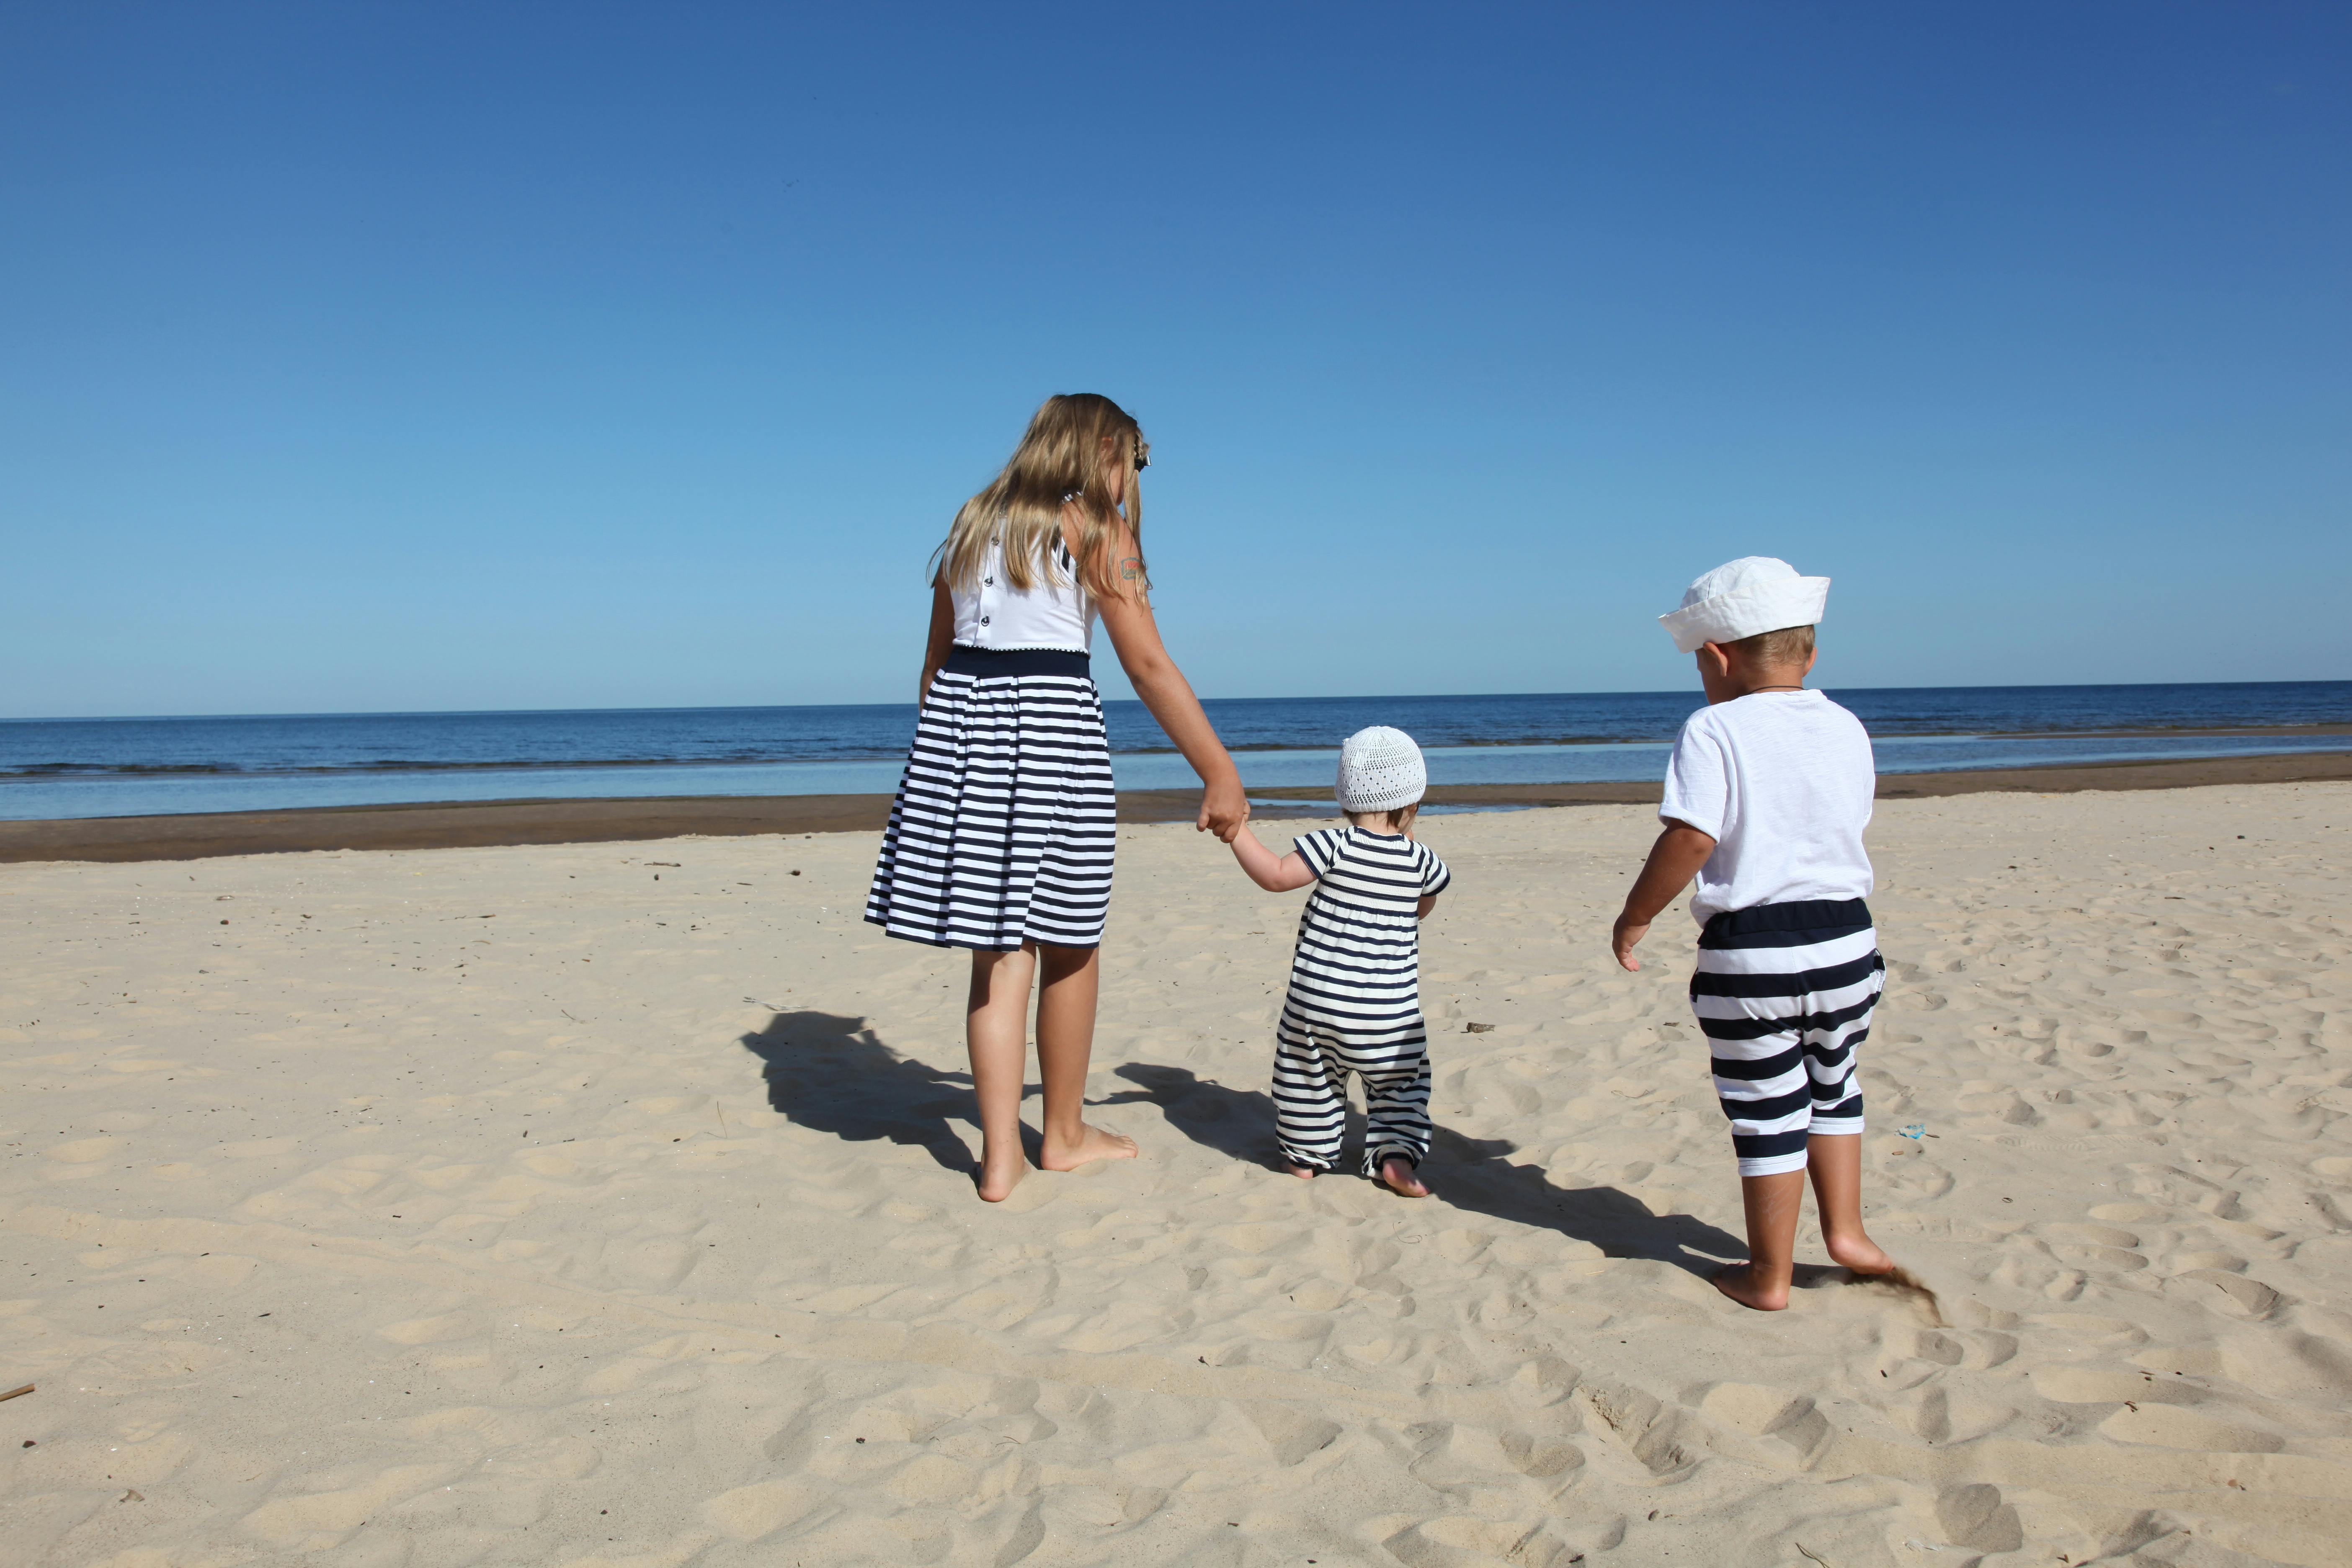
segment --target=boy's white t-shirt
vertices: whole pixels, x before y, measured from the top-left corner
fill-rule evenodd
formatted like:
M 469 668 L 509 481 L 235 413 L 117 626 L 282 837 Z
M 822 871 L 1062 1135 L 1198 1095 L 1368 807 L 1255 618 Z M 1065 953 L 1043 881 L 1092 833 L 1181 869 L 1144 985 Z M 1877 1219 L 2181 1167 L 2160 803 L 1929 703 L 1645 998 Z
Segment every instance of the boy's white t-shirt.
M 1855 716 L 1816 690 L 1756 693 L 1700 710 L 1685 722 L 1669 763 L 1660 817 L 1688 824 L 1717 839 L 1717 847 L 1698 874 L 1690 910 L 1702 924 L 1715 913 L 1768 903 L 1864 898 L 1874 888 L 1873 871 L 1862 841 L 1874 802 L 1874 764 L 1868 734 Z

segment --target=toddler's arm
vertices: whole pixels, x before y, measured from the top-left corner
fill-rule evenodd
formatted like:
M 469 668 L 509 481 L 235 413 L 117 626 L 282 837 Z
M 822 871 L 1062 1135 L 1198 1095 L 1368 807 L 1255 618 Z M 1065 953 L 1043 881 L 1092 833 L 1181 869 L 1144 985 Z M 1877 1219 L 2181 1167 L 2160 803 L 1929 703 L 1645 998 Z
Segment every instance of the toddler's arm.
M 1612 942 L 1616 960 L 1627 971 L 1638 971 L 1640 965 L 1633 952 L 1656 916 L 1691 880 L 1716 849 L 1716 838 L 1681 821 L 1670 821 L 1654 843 L 1644 866 L 1627 894 L 1623 909 L 1613 925 Z
M 1278 892 L 1295 890 L 1316 881 L 1316 875 L 1296 851 L 1278 858 L 1256 838 L 1255 831 L 1244 824 L 1230 842 L 1239 864 L 1256 884 L 1267 891 Z

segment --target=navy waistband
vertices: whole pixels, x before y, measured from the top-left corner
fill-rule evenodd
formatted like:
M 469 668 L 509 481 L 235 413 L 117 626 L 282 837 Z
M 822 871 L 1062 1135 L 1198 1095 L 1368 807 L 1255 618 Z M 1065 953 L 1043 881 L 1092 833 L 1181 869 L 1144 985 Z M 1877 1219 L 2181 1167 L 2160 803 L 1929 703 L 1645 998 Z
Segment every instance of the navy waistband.
M 1054 649 L 984 649 L 959 644 L 952 646 L 943 668 L 950 672 L 978 677 L 1059 676 L 1090 679 L 1090 654 Z
M 1702 928 L 1700 946 L 1710 946 L 1736 938 L 1768 932 L 1853 931 L 1871 927 L 1873 920 L 1864 900 L 1820 900 L 1770 903 L 1717 913 Z

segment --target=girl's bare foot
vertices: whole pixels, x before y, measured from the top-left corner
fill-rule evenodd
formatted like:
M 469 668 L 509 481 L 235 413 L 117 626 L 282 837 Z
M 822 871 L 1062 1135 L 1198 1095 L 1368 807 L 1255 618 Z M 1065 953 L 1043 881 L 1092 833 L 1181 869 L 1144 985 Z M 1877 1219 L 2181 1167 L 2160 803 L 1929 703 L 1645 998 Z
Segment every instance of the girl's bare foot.
M 1139 1146 L 1129 1138 L 1080 1123 L 1080 1136 L 1075 1144 L 1065 1144 L 1047 1135 L 1044 1142 L 1040 1163 L 1043 1169 L 1060 1172 L 1069 1171 L 1094 1161 L 1137 1157 Z
M 1287 1173 L 1302 1180 L 1311 1180 L 1320 1173 L 1318 1168 L 1286 1162 L 1284 1168 Z
M 1379 1181 L 1401 1195 L 1417 1198 L 1430 1195 L 1430 1190 L 1418 1177 L 1416 1168 L 1411 1161 L 1401 1155 L 1390 1155 L 1381 1163 Z
M 1712 1277 L 1712 1282 L 1718 1290 L 1736 1302 L 1754 1310 L 1770 1311 L 1785 1310 L 1788 1304 L 1788 1285 L 1784 1282 L 1769 1288 L 1757 1279 L 1753 1264 L 1736 1264 L 1722 1269 Z
M 1895 1262 L 1864 1234 L 1853 1237 L 1824 1237 L 1824 1247 L 1832 1259 L 1857 1276 L 1884 1276 L 1896 1269 Z
M 977 1185 L 978 1195 L 984 1201 L 997 1203 L 1008 1197 L 1026 1171 L 1025 1160 L 1017 1148 L 1009 1157 L 1000 1160 L 992 1153 L 984 1153 L 981 1173 Z

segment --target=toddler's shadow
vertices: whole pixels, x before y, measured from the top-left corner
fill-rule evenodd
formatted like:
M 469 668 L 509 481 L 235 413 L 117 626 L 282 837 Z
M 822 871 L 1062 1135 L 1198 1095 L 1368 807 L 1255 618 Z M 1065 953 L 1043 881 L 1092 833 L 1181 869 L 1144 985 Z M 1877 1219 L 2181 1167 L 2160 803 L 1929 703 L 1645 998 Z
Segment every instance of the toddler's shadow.
M 1740 1238 L 1687 1215 L 1654 1215 L 1638 1198 L 1611 1186 L 1565 1188 L 1554 1185 L 1540 1170 L 1507 1161 L 1517 1147 L 1503 1140 L 1473 1140 L 1437 1126 L 1425 1174 L 1432 1187 L 1451 1205 L 1589 1241 L 1611 1258 L 1659 1259 L 1706 1279 L 1727 1261 L 1744 1259 L 1748 1250 Z M 1228 1089 L 1178 1068 L 1136 1063 L 1116 1068 L 1117 1075 L 1140 1086 L 1136 1090 L 1108 1097 L 1101 1103 L 1148 1102 L 1157 1106 L 1171 1126 L 1195 1142 L 1242 1161 L 1279 1168 L 1275 1142 L 1275 1111 L 1270 1094 Z
M 943 1071 L 901 1056 L 879 1040 L 866 1019 L 804 1010 L 775 1014 L 761 1030 L 740 1037 L 744 1049 L 761 1059 L 769 1105 L 795 1124 L 854 1142 L 881 1140 L 926 1150 L 944 1168 L 977 1178 L 978 1163 L 950 1121 L 971 1121 L 973 1112 L 970 1074 Z

